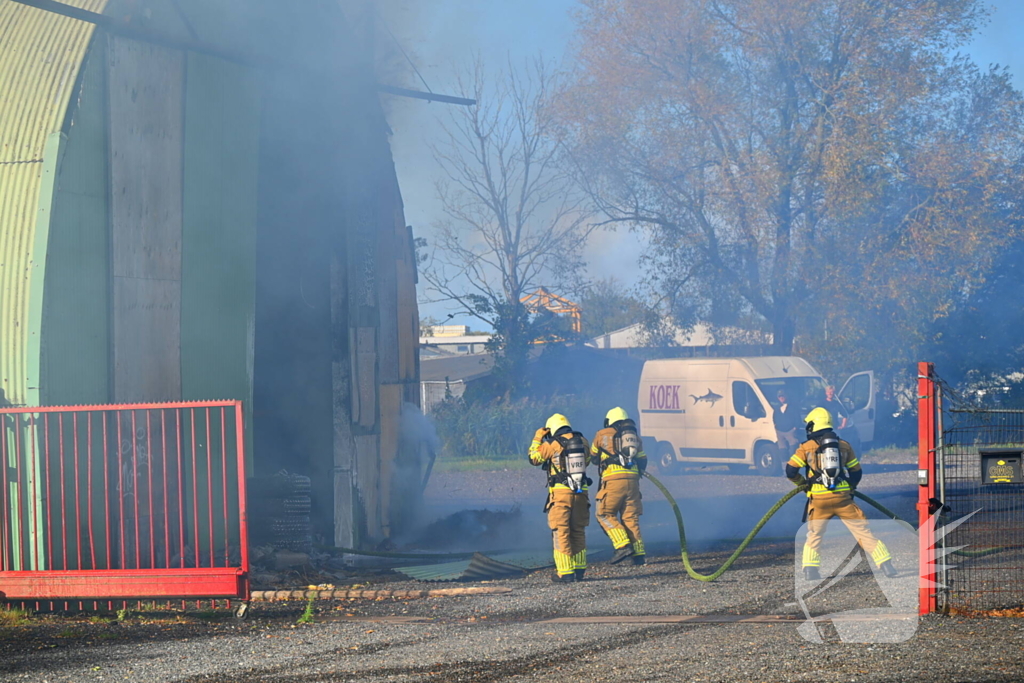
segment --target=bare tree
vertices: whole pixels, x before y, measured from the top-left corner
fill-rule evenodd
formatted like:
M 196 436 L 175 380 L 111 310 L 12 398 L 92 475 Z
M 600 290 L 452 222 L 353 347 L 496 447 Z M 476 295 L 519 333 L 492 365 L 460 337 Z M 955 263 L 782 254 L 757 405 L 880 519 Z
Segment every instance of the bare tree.
M 499 354 L 497 374 L 510 380 L 506 390 L 515 390 L 514 382 L 522 378 L 531 341 L 541 332 L 520 299 L 538 287 L 571 292 L 582 280 L 582 248 L 591 229 L 581 196 L 560 164 L 561 146 L 547 102 L 555 80 L 540 59 L 523 69 L 485 75 L 484 64 L 479 60 L 460 80 L 463 91 L 472 90 L 477 105 L 452 111 L 444 123 L 445 141 L 432 149 L 444 176 L 435 185 L 446 217 L 435 225 L 433 243 L 423 274 L 431 299 L 453 302 L 463 311 L 494 327 L 493 347 Z

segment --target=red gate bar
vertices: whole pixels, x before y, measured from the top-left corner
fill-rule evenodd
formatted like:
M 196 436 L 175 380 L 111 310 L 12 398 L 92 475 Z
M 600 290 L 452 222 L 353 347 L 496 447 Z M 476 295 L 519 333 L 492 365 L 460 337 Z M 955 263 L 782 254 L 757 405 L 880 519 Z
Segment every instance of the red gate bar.
M 0 408 L 0 467 L 2 483 L 0 533 L 0 601 L 27 601 L 174 599 L 249 599 L 243 411 L 240 400 L 59 407 Z
M 918 478 L 919 556 L 919 614 L 926 614 L 937 610 L 937 594 L 935 564 L 935 535 L 930 512 L 930 500 L 935 497 L 936 411 L 934 368 L 933 363 L 919 362 L 918 367 Z

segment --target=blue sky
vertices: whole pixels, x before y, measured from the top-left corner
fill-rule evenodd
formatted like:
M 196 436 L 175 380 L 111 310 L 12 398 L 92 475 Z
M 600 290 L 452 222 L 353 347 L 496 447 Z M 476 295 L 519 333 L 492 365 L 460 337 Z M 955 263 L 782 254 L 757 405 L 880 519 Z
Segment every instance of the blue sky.
M 573 33 L 571 12 L 576 0 L 433 0 L 411 4 L 408 9 L 395 11 L 395 31 L 433 91 L 458 94 L 451 79 L 454 68 L 480 54 L 486 63 L 502 65 L 510 58 L 517 61 L 543 53 L 546 58 L 559 62 Z M 431 238 L 431 225 L 441 216 L 433 185 L 438 170 L 431 157 L 429 143 L 440 139 L 437 117 L 445 112 L 442 105 L 413 101 L 394 102 L 389 121 L 394 132 L 392 143 L 408 221 L 419 236 Z M 1024 47 L 1019 35 L 1024 25 L 1024 3 L 1006 0 L 991 3 L 992 16 L 965 51 L 981 65 L 996 63 L 1009 67 L 1018 88 L 1024 88 Z M 614 270 L 621 277 L 623 261 L 635 263 L 643 244 L 636 236 L 621 232 L 600 232 L 593 239 L 587 253 L 591 277 L 598 278 Z M 445 317 L 451 309 L 443 304 L 421 305 L 421 316 Z M 478 322 L 460 315 L 451 322 L 481 327 Z

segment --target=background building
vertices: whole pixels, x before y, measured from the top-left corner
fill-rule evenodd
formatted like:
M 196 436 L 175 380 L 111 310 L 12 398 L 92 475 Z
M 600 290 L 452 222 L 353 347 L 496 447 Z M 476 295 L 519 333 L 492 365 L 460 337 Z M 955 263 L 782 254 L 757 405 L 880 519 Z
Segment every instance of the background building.
M 344 546 L 378 542 L 410 518 L 416 497 L 393 472 L 416 465 L 417 450 L 399 428 L 402 409 L 419 403 L 415 261 L 374 78 L 370 5 L 291 0 L 69 0 L 61 6 L 90 12 L 76 18 L 0 0 L 0 384 L 7 402 L 18 405 L 88 404 L 241 398 L 247 405 L 251 473 L 264 476 L 285 469 L 312 477 L 314 531 Z

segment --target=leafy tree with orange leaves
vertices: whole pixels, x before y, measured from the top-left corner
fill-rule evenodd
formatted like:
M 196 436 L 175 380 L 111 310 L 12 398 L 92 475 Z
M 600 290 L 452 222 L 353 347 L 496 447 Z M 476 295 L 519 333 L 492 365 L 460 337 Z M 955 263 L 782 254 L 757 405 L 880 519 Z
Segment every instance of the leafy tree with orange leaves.
M 953 52 L 967 41 L 985 16 L 980 1 L 964 0 L 582 0 L 575 44 L 576 74 L 556 106 L 571 137 L 580 180 L 611 221 L 646 228 L 651 236 L 647 265 L 661 289 L 685 303 L 704 302 L 694 315 L 709 317 L 721 302 L 762 319 L 781 355 L 798 351 L 821 359 L 833 373 L 863 363 L 899 364 L 927 337 L 929 326 L 948 312 L 964 289 L 981 280 L 1014 224 L 1021 187 L 1016 170 L 1024 148 L 1024 106 L 1004 70 L 982 70 Z

